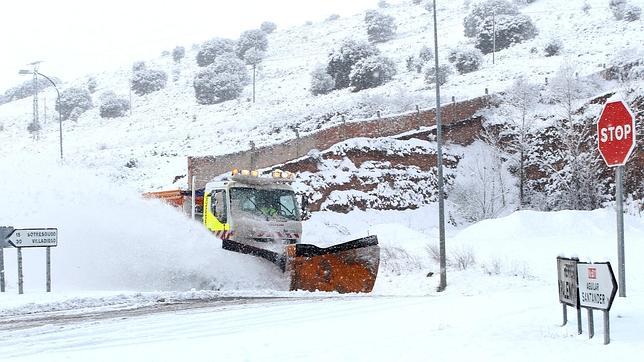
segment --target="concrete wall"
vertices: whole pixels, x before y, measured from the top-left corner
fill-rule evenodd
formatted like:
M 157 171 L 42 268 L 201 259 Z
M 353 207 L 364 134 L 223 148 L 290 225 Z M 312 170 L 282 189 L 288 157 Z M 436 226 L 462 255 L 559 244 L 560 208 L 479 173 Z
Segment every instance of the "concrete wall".
M 313 149 L 324 150 L 338 143 L 352 138 L 363 137 L 371 138 L 393 136 L 425 126 L 431 126 L 435 124 L 435 111 L 432 109 L 394 116 L 362 121 L 354 121 L 335 126 L 279 144 L 223 155 L 200 157 L 188 157 L 188 184 L 192 181 L 192 176 L 196 176 L 196 187 L 201 188 L 214 177 L 230 171 L 234 168 L 245 169 L 258 169 L 268 167 L 295 159 L 305 155 Z M 470 118 L 478 111 L 488 105 L 489 97 L 485 96 L 461 102 L 444 105 L 441 111 L 442 122 L 446 125 Z

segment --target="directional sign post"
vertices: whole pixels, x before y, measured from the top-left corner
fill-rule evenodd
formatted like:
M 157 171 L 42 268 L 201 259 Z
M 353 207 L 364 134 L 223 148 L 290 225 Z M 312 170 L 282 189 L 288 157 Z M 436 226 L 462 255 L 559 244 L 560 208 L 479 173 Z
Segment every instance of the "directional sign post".
M 10 246 L 5 240 L 6 237 L 13 232 L 14 228 L 12 227 L 0 227 L 0 292 L 5 292 L 5 279 L 4 256 L 4 248 Z
M 577 266 L 579 297 L 579 302 L 581 307 L 589 308 L 589 327 L 592 327 L 592 310 L 596 309 L 604 311 L 604 344 L 610 343 L 609 324 L 609 312 L 617 292 L 618 286 L 611 266 L 608 261 L 603 263 L 578 263 Z M 593 332 L 591 329 L 589 333 L 591 339 Z
M 23 281 L 22 258 L 22 248 L 29 247 L 46 247 L 46 276 L 47 282 L 46 288 L 47 292 L 51 292 L 51 266 L 50 247 L 54 247 L 57 246 L 58 238 L 58 230 L 55 228 L 31 228 L 29 229 L 15 229 L 4 238 L 8 244 L 16 248 L 17 248 L 18 280 L 18 286 L 19 294 L 23 294 Z
M 625 276 L 624 226 L 623 223 L 623 183 L 624 165 L 635 148 L 636 140 L 636 136 L 635 120 L 633 114 L 624 102 L 619 100 L 606 103 L 603 109 L 597 124 L 598 148 L 607 166 L 612 167 L 616 167 L 616 197 L 618 256 L 619 292 L 620 297 L 626 297 Z
M 581 313 L 579 302 L 577 279 L 577 264 L 579 260 L 575 258 L 571 258 L 557 257 L 558 278 L 559 294 L 559 299 L 562 304 L 563 318 L 563 323 L 564 327 L 568 323 L 567 314 L 567 305 L 576 309 L 577 315 L 578 334 L 582 334 Z

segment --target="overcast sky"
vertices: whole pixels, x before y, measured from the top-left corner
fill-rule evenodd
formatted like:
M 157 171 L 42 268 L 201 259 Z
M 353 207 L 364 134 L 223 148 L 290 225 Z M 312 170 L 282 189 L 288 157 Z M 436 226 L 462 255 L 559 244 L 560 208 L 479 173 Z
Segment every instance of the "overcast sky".
M 158 56 L 162 50 L 170 50 L 177 45 L 189 46 L 216 36 L 237 38 L 241 31 L 256 28 L 265 20 L 274 21 L 281 28 L 303 24 L 306 20 L 319 21 L 334 13 L 345 16 L 376 7 L 378 0 L 213 0 L 209 1 L 189 0 L 164 0 L 150 1 L 128 0 L 3 0 L 0 9 L 0 42 L 2 49 L 0 56 L 0 93 L 26 78 L 16 74 L 20 68 L 29 68 L 26 64 L 38 60 L 43 60 L 39 70 L 44 74 L 70 80 L 85 74 L 107 70 L 123 64 Z

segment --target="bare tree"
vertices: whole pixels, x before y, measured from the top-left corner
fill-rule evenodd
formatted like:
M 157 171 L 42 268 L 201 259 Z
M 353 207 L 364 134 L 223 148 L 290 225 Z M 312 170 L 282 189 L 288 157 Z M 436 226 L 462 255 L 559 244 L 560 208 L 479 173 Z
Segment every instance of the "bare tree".
M 548 166 L 552 172 L 551 180 L 547 189 L 556 196 L 549 201 L 551 208 L 557 209 L 566 208 L 579 210 L 596 208 L 601 206 L 602 198 L 602 184 L 599 178 L 601 171 L 601 160 L 594 150 L 594 118 L 584 116 L 581 111 L 580 106 L 581 101 L 592 93 L 594 86 L 578 76 L 574 65 L 570 62 L 565 62 L 560 68 L 550 86 L 551 96 L 557 110 L 557 119 L 554 124 L 557 134 L 559 145 L 557 153 L 557 159 L 550 161 Z
M 511 133 L 510 142 L 510 150 L 516 155 L 519 184 L 519 210 L 525 206 L 525 181 L 526 177 L 525 172 L 526 155 L 531 148 L 533 141 L 529 136 L 532 129 L 534 119 L 528 117 L 529 113 L 538 101 L 539 93 L 538 85 L 529 82 L 523 77 L 519 77 L 508 90 L 506 99 L 506 103 L 512 106 L 518 113 L 516 117 L 510 117 L 510 124 L 511 128 L 508 133 Z

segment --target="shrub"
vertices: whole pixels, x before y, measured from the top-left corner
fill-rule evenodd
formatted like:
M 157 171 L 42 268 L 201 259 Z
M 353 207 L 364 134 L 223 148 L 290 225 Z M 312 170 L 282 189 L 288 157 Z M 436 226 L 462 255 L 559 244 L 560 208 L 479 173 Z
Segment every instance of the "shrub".
M 63 120 L 71 119 L 75 120 L 85 111 L 92 107 L 92 99 L 88 90 L 83 88 L 68 88 L 61 92 L 60 101 L 56 103 L 55 109 L 60 112 L 60 114 Z
M 379 0 L 378 3 L 378 7 L 381 8 L 389 8 L 390 6 L 390 4 L 385 0 Z
M 330 54 L 327 69 L 327 73 L 333 78 L 335 85 L 335 89 L 347 88 L 350 84 L 349 76 L 352 68 L 360 59 L 379 54 L 379 50 L 367 42 L 350 39 L 344 39 L 338 48 L 333 50 Z
M 438 75 L 439 85 L 442 85 L 446 83 L 448 78 L 452 73 L 452 71 L 450 67 L 446 65 L 440 65 L 439 68 Z M 436 83 L 436 76 L 435 67 L 431 66 L 425 67 L 425 82 L 429 85 Z
M 514 44 L 533 38 L 539 33 L 537 29 L 530 18 L 525 15 L 518 15 L 514 16 L 508 15 L 496 16 L 496 51 L 507 48 Z M 476 39 L 476 48 L 480 49 L 485 54 L 493 52 L 493 28 L 492 19 L 488 18 L 483 23 L 481 29 Z
M 100 116 L 103 118 L 112 118 L 121 117 L 126 115 L 130 108 L 130 104 L 128 99 L 122 96 L 118 96 L 112 92 L 104 94 L 101 98 L 101 104 L 99 108 Z
M 641 8 L 638 6 L 630 4 L 627 4 L 624 8 L 623 16 L 624 20 L 631 22 L 639 20 L 641 16 Z
M 340 15 L 338 14 L 332 14 L 328 16 L 325 21 L 329 22 L 330 21 L 334 21 L 340 18 Z
M 366 13 L 365 18 L 368 38 L 370 42 L 384 42 L 393 38 L 397 28 L 394 17 L 389 15 L 385 15 L 373 10 L 371 10 Z
M 220 57 L 213 63 L 198 73 L 193 81 L 193 85 L 197 102 L 201 104 L 212 104 L 237 98 L 241 93 L 244 87 L 248 82 L 248 75 L 246 67 L 243 61 L 231 55 Z
M 350 81 L 350 85 L 354 87 L 353 91 L 358 91 L 379 86 L 391 80 L 396 73 L 395 63 L 387 57 L 374 55 L 360 60 L 353 66 L 349 76 Z
M 464 19 L 464 32 L 466 37 L 476 37 L 480 30 L 485 20 L 489 18 L 491 19 L 494 13 L 497 17 L 500 15 L 516 15 L 519 13 L 517 7 L 513 4 L 506 0 L 487 0 L 482 2 L 475 4 L 468 15 Z
M 236 46 L 236 52 L 238 57 L 242 58 L 244 54 L 248 49 L 255 48 L 258 50 L 263 52 L 267 50 L 268 46 L 268 40 L 265 32 L 257 29 L 245 31 L 241 34 Z
M 270 21 L 264 21 L 260 26 L 260 30 L 264 31 L 267 34 L 273 33 L 277 28 L 277 25 L 274 23 Z
M 39 122 L 37 121 L 32 121 L 32 122 L 28 124 L 27 130 L 32 134 L 35 134 L 39 132 L 42 128 Z M 37 136 L 33 136 L 36 137 L 37 139 Z
M 470 47 L 462 47 L 460 48 L 451 49 L 448 54 L 448 60 L 453 63 L 455 67 L 460 74 L 464 74 L 475 71 L 479 69 L 483 62 L 483 56 L 481 52 L 477 49 Z
M 334 89 L 335 83 L 332 77 L 328 74 L 325 65 L 318 65 L 311 73 L 311 79 L 310 90 L 313 95 L 327 94 Z
M 131 88 L 135 93 L 140 96 L 145 95 L 164 88 L 166 84 L 167 80 L 167 75 L 164 71 L 151 69 L 143 69 L 133 73 Z
M 546 57 L 554 56 L 555 55 L 559 55 L 563 47 L 563 43 L 560 39 L 556 38 L 554 38 L 549 41 L 548 42 L 544 48 L 544 52 Z
M 235 49 L 235 43 L 233 40 L 222 38 L 214 38 L 207 41 L 202 44 L 197 54 L 196 59 L 197 63 L 200 67 L 204 67 L 209 65 L 213 63 L 216 58 L 224 54 L 230 53 L 234 53 Z
M 174 48 L 172 54 L 174 62 L 180 62 L 185 56 L 185 48 L 182 46 L 178 46 Z
M 423 0 L 413 0 L 412 3 L 416 5 L 420 4 L 420 2 L 421 4 Z

